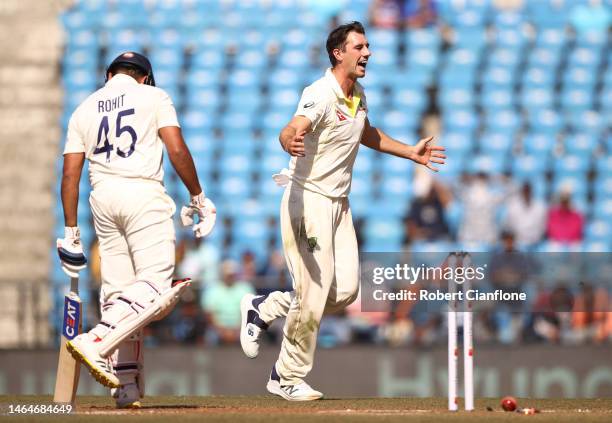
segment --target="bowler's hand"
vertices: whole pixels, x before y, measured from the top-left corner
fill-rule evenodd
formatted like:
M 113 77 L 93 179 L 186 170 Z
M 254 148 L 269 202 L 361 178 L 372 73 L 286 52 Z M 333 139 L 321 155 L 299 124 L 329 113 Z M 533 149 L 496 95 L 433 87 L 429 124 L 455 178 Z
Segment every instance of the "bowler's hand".
M 433 137 L 429 137 L 420 140 L 414 147 L 414 151 L 412 159 L 414 161 L 425 166 L 436 173 L 439 169 L 434 166 L 430 163 L 445 164 L 446 155 L 442 153 L 445 149 L 444 147 L 432 145 Z
M 305 157 L 304 139 L 306 131 L 297 132 L 293 137 L 292 136 L 285 146 L 285 150 L 292 156 L 301 157 Z

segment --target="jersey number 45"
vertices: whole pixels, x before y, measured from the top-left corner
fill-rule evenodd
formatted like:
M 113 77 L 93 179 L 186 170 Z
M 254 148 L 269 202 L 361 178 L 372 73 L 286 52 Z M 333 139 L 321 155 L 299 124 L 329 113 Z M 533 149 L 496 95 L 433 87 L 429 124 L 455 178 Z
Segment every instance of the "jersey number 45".
M 118 147 L 115 149 L 118 156 L 125 158 L 129 157 L 134 152 L 137 139 L 137 135 L 133 127 L 129 125 L 121 126 L 121 120 L 123 117 L 131 115 L 135 113 L 134 108 L 128 109 L 119 112 L 116 119 L 115 134 L 115 138 L 118 139 L 125 131 L 131 136 L 131 143 L 127 152 L 123 151 Z M 106 153 L 106 162 L 110 161 L 111 152 L 114 150 L 114 145 L 109 142 L 109 134 L 110 130 L 109 123 L 109 119 L 107 115 L 102 117 L 98 131 L 96 147 L 94 151 L 94 154 Z M 102 147 L 99 145 L 103 141 Z

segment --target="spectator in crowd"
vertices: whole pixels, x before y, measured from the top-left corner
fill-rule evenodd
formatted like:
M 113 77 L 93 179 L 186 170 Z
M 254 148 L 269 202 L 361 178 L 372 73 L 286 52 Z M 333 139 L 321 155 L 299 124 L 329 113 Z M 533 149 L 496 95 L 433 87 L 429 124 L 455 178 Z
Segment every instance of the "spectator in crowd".
M 524 182 L 519 193 L 511 197 L 507 204 L 507 212 L 503 226 L 505 230 L 513 234 L 518 245 L 525 248 L 531 248 L 543 239 L 546 229 L 546 207 L 543 202 L 533 197 L 531 182 Z
M 578 243 L 582 241 L 584 220 L 582 214 L 574 208 L 571 203 L 571 192 L 564 188 L 559 195 L 559 204 L 551 208 L 548 214 L 547 230 L 548 238 L 551 241 L 566 244 Z
M 204 283 L 214 282 L 219 280 L 219 265 L 220 259 L 218 250 L 214 243 L 205 240 L 201 238 L 196 238 L 191 242 L 186 239 L 187 244 L 185 247 L 184 258 L 179 262 L 177 276 L 182 278 L 189 277 L 196 281 Z
M 405 3 L 403 12 L 405 26 L 409 28 L 422 28 L 434 25 L 437 19 L 437 11 L 435 2 L 432 0 L 406 0 Z
M 277 290 L 286 290 L 290 291 L 292 288 L 284 257 L 281 251 L 275 247 L 274 243 L 271 243 L 268 248 L 267 260 L 258 272 L 257 294 L 264 295 Z
M 501 248 L 492 253 L 488 267 L 487 278 L 491 285 L 492 290 L 500 289 L 505 293 L 515 293 L 520 294 L 525 292 L 525 284 L 530 281 L 536 266 L 529 256 L 517 250 L 514 233 L 504 230 L 501 234 Z M 501 301 L 494 304 L 485 317 L 491 320 L 489 326 L 496 328 L 497 339 L 501 342 L 508 344 L 519 340 L 524 323 L 524 315 L 516 311 L 529 311 L 525 309 L 526 303 L 513 301 Z
M 429 176 L 421 178 L 420 184 L 415 184 L 415 197 L 410 207 L 406 220 L 409 241 L 428 241 L 445 240 L 450 239 L 450 234 L 449 227 L 445 218 L 445 209 L 452 199 L 449 191 L 443 184 Z
M 249 281 L 238 280 L 237 276 L 239 271 L 237 263 L 230 260 L 225 260 L 221 266 L 221 281 L 207 285 L 203 293 L 203 310 L 205 314 L 208 325 L 208 330 L 206 336 L 207 342 L 213 344 L 228 344 L 237 342 L 239 338 L 240 328 L 240 302 L 242 297 L 247 294 L 253 294 L 254 290 Z
M 379 311 L 370 311 L 364 312 L 361 300 L 361 291 L 358 298 L 346 308 L 346 313 L 351 329 L 351 337 L 354 342 L 373 343 L 379 343 L 383 341 L 382 332 L 389 319 L 390 315 L 389 310 Z M 376 306 L 380 307 L 389 308 L 389 303 L 385 302 Z
M 390 29 L 398 28 L 401 26 L 402 16 L 403 0 L 375 0 L 370 4 L 369 17 L 370 25 L 377 28 Z
M 597 288 L 585 283 L 580 283 L 580 289 L 575 298 L 572 317 L 573 335 L 573 340 L 578 343 L 587 341 L 588 342 L 602 343 L 608 339 L 610 335 L 608 323 L 609 318 L 612 313 L 609 312 L 609 296 L 607 290 L 603 288 Z
M 255 254 L 251 251 L 247 251 L 242 252 L 241 259 L 241 263 L 240 270 L 238 276 L 239 280 L 244 280 L 252 282 L 256 279 L 257 275 L 257 264 Z
M 511 189 L 508 179 L 504 176 L 501 180 L 502 184 L 501 189 L 495 189 L 488 174 L 481 172 L 475 175 L 463 175 L 461 179 L 463 183 L 456 190 L 456 195 L 462 203 L 464 209 L 462 219 L 459 230 L 459 241 L 466 243 L 478 243 L 493 244 L 496 242 L 498 234 L 498 227 L 496 217 L 499 204 L 506 198 Z
M 564 334 L 571 332 L 572 318 L 573 297 L 570 290 L 563 284 L 559 283 L 557 286 L 550 290 L 542 289 L 538 295 L 535 302 L 533 313 L 527 314 L 529 321 L 525 328 L 524 339 L 530 341 L 545 341 L 555 343 L 560 343 L 564 338 Z
M 493 0 L 493 5 L 498 11 L 502 12 L 519 11 L 524 5 L 524 0 Z

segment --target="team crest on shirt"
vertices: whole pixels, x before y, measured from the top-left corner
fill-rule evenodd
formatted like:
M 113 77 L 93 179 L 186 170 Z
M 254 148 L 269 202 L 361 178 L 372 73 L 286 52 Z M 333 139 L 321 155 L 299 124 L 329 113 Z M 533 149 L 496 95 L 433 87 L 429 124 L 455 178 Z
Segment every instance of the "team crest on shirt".
M 348 120 L 347 119 L 346 117 L 340 110 L 336 110 L 336 114 L 339 122 Z

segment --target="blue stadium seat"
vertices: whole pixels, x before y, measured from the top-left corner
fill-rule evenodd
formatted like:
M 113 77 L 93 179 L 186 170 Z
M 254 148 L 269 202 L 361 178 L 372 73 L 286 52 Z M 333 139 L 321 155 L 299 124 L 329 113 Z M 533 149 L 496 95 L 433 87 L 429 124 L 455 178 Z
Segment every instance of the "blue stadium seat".
M 454 47 L 470 49 L 479 50 L 485 47 L 487 43 L 487 37 L 484 28 L 480 27 L 469 27 L 465 28 L 457 27 L 453 34 L 453 43 Z
M 221 150 L 223 154 L 242 155 L 246 154 L 251 157 L 251 161 L 255 160 L 253 156 L 256 146 L 255 138 L 252 131 L 248 128 L 238 128 L 236 129 L 229 129 L 224 131 L 223 138 L 221 142 Z
M 586 111 L 593 107 L 593 101 L 592 88 L 574 87 L 569 86 L 563 89 L 560 98 L 561 108 L 567 113 L 574 114 Z
M 303 82 L 302 72 L 298 71 L 293 68 L 279 67 L 269 73 L 268 84 L 272 87 L 276 89 L 288 88 L 297 90 L 300 89 Z
M 489 67 L 487 69 L 483 74 L 482 79 L 483 86 L 487 88 L 503 89 L 510 90 L 512 87 L 514 76 L 513 72 L 509 69 L 505 67 L 490 63 Z
M 191 110 L 206 111 L 207 113 L 211 113 L 217 111 L 221 103 L 222 96 L 219 93 L 217 89 L 212 87 L 210 88 L 196 88 L 186 91 L 186 106 Z
M 544 46 L 542 47 L 535 47 L 531 52 L 528 58 L 529 65 L 546 69 L 555 69 L 558 65 L 561 59 L 561 48 L 552 48 Z
M 595 169 L 600 178 L 602 175 L 606 178 L 612 177 L 612 154 L 608 154 L 607 156 L 595 159 Z
M 285 88 L 271 91 L 269 95 L 270 102 L 272 107 L 275 108 L 290 109 L 293 113 L 296 109 L 301 96 L 300 90 L 293 88 Z
M 372 218 L 367 220 L 364 228 L 365 242 L 364 251 L 373 252 L 395 252 L 401 250 L 401 244 L 403 236 L 403 226 L 400 218 L 380 220 Z
M 242 52 L 241 52 L 235 57 L 234 61 L 236 66 L 240 68 L 247 69 L 259 70 L 266 67 L 268 63 L 267 56 L 258 51 L 254 50 L 247 50 Z
M 423 28 L 413 29 L 405 32 L 405 41 L 410 50 L 415 50 L 421 48 L 425 50 L 437 50 L 441 42 L 441 36 L 437 28 Z
M 485 110 L 507 109 L 514 106 L 514 97 L 512 91 L 507 89 L 498 89 L 494 90 L 487 90 L 481 93 L 481 104 Z
M 554 109 L 554 95 L 553 91 L 547 88 L 537 88 L 539 89 L 523 90 L 521 93 L 520 99 L 520 103 L 523 109 L 529 113 L 533 113 L 534 110 L 543 109 Z
M 599 136 L 606 128 L 610 123 L 610 119 L 606 122 L 598 112 L 594 110 L 586 110 L 576 113 L 570 113 L 566 116 L 575 133 L 584 133 Z
M 488 130 L 496 132 L 501 132 L 514 133 L 520 128 L 522 124 L 520 116 L 512 109 L 506 109 L 502 110 L 493 110 L 485 114 L 485 126 Z
M 509 154 L 514 143 L 514 133 L 510 130 L 497 131 L 485 132 L 481 134 L 479 141 L 480 149 L 481 152 L 487 154 Z
M 554 170 L 555 174 L 562 175 L 585 175 L 589 168 L 589 164 L 590 158 L 586 156 L 582 155 L 565 155 L 565 156 L 558 158 L 554 161 Z
M 587 223 L 586 228 L 586 239 L 590 241 L 603 241 L 610 242 L 610 239 L 612 239 L 612 225 L 609 220 L 604 220 L 598 219 Z
M 489 63 L 493 63 L 497 66 L 503 66 L 512 69 L 516 68 L 522 59 L 522 54 L 521 50 L 516 48 L 501 47 L 493 50 L 488 57 Z
M 521 49 L 525 47 L 529 40 L 526 34 L 526 31 L 522 28 L 517 27 L 515 28 L 498 28 L 495 34 L 495 42 L 496 46 L 501 47 L 515 49 Z
M 181 120 L 181 124 L 184 131 L 209 131 L 213 127 L 213 123 L 216 123 L 211 114 L 198 111 L 189 111 L 184 113 Z
M 542 154 L 547 155 L 553 151 L 557 142 L 556 138 L 556 134 L 540 133 L 535 133 L 531 132 L 527 133 L 523 140 L 522 144 L 524 152 L 528 154 L 540 155 Z
M 601 203 L 607 201 L 612 198 L 612 173 L 608 174 L 609 175 L 604 174 L 598 175 L 593 185 L 594 198 L 596 205 Z
M 551 137 L 555 136 L 562 128 L 563 122 L 558 113 L 550 109 L 538 109 L 528 114 L 528 120 L 530 131 L 535 133 L 547 135 Z
M 571 52 L 569 56 L 568 63 L 569 68 L 576 66 L 590 68 L 596 68 L 599 64 L 603 56 L 596 48 L 578 47 Z
M 196 50 L 193 54 L 191 60 L 191 68 L 195 71 L 207 69 L 208 70 L 215 70 L 217 71 L 223 67 L 225 62 L 225 55 L 223 51 L 216 49 L 211 50 Z
M 466 163 L 468 164 L 467 172 L 473 173 L 484 172 L 490 174 L 497 174 L 501 173 L 505 170 L 507 158 L 505 152 L 497 152 L 495 153 L 491 152 L 489 153 L 476 156 Z
M 254 115 L 250 113 L 244 112 L 228 112 L 221 115 L 220 121 L 222 129 L 251 129 L 253 125 Z
M 565 151 L 569 154 L 586 155 L 590 155 L 594 153 L 598 143 L 598 141 L 596 137 L 590 134 L 579 133 L 577 134 L 569 135 L 564 141 Z
M 446 148 L 446 153 L 450 161 L 454 159 L 458 156 L 462 156 L 466 153 L 472 151 L 475 145 L 475 139 L 473 134 L 469 132 L 448 132 L 440 135 L 441 144 Z
M 523 90 L 531 90 L 536 88 L 553 90 L 555 82 L 555 74 L 550 69 L 546 67 L 536 66 L 531 66 L 525 71 L 523 79 Z
M 405 61 L 411 75 L 414 74 L 421 75 L 422 79 L 426 75 L 431 77 L 430 73 L 440 63 L 440 55 L 437 50 L 426 48 L 417 48 L 415 49 L 410 49 L 405 55 Z
M 196 88 L 210 88 L 217 89 L 219 84 L 224 80 L 224 76 L 220 69 L 207 69 L 193 68 L 187 75 L 186 81 L 186 85 L 189 89 Z
M 454 132 L 464 132 L 473 131 L 479 124 L 477 114 L 470 110 L 453 110 L 444 114 L 442 119 L 445 131 Z
M 612 195 L 608 192 L 606 197 L 602 197 L 602 200 L 595 202 L 593 206 L 593 217 L 596 219 L 604 220 L 612 223 Z M 610 192 L 612 189 L 609 189 Z
M 457 108 L 466 109 L 474 106 L 475 96 L 470 88 L 449 88 L 447 89 L 441 89 L 438 93 L 438 102 L 443 109 L 449 110 Z
M 409 178 L 402 174 L 396 173 L 385 173 L 383 176 L 379 187 L 379 191 L 381 195 L 390 201 L 382 203 L 380 204 L 385 204 L 385 209 L 392 208 L 394 203 L 400 203 L 400 213 L 404 212 L 407 203 L 412 196 L 412 182 Z
M 374 160 L 379 160 L 380 169 L 384 176 L 391 175 L 398 176 L 406 178 L 407 184 L 411 175 L 413 171 L 413 162 L 402 158 L 386 154 L 378 156 L 378 154 Z
M 379 125 L 392 136 L 396 136 L 402 139 L 404 139 L 415 130 L 418 124 L 419 116 L 400 109 L 393 109 L 385 112 Z

